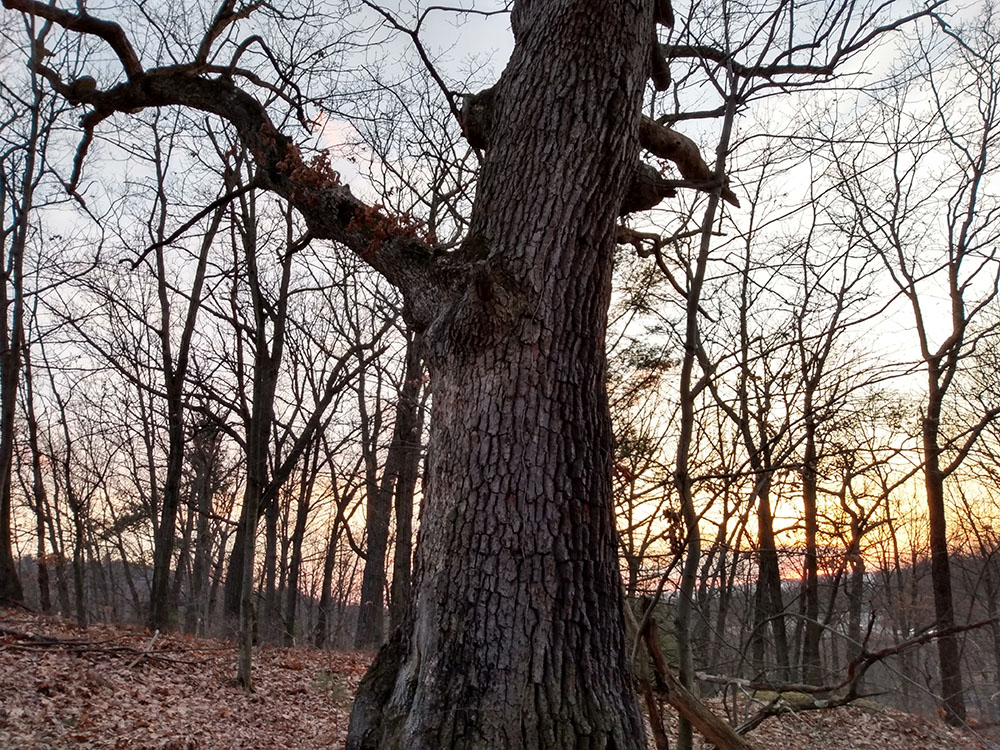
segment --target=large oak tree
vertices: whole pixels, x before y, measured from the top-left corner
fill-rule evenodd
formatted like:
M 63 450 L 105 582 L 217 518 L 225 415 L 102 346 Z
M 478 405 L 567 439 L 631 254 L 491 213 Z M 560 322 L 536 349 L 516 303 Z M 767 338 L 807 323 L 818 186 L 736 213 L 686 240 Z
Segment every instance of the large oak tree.
M 661 54 L 719 64 L 732 79 L 778 81 L 798 74 L 826 80 L 838 62 L 903 21 L 869 31 L 884 4 L 851 23 L 850 3 L 824 18 L 813 42 L 778 53 L 774 64 L 738 65 L 730 53 L 703 46 L 654 47 L 654 20 L 670 20 L 665 0 L 515 0 L 512 5 L 513 54 L 497 85 L 468 101 L 462 124 L 470 143 L 485 153 L 467 234 L 458 248 L 444 250 L 410 221 L 359 202 L 323 160 L 306 160 L 261 96 L 296 105 L 296 86 L 276 62 L 278 84 L 270 84 L 239 61 L 260 36 L 236 42 L 235 25 L 258 9 L 274 9 L 264 3 L 224 0 L 198 40 L 171 50 L 171 65 L 151 67 L 120 24 L 90 14 L 80 2 L 72 12 L 39 0 L 2 0 L 5 6 L 108 45 L 121 67 L 113 76 L 69 78 L 55 61 L 35 64 L 54 90 L 83 111 L 84 138 L 69 187 L 75 189 L 93 132 L 109 117 L 146 108 L 178 105 L 226 120 L 258 166 L 252 187 L 274 191 L 299 211 L 312 237 L 346 245 L 402 292 L 407 325 L 421 336 L 433 394 L 428 467 L 413 594 L 406 617 L 362 683 L 352 718 L 349 748 L 639 748 L 645 745 L 625 651 L 611 489 L 611 433 L 605 386 L 605 337 L 617 216 L 651 207 L 678 187 L 638 161 L 639 145 L 677 165 L 686 185 L 714 191 L 714 201 L 736 197 L 705 164 L 691 141 L 639 114 L 644 86 L 650 72 L 658 89 L 669 85 Z M 728 105 L 746 104 L 757 89 L 749 82 Z M 836 48 L 821 65 L 811 60 L 831 45 Z M 697 290 L 690 292 L 688 310 L 697 311 Z M 810 56 L 807 65 L 793 61 L 797 50 Z M 168 568 L 171 549 L 159 553 Z
M 88 135 L 111 115 L 145 107 L 184 106 L 227 119 L 258 162 L 258 184 L 292 201 L 314 236 L 350 246 L 403 293 L 410 325 L 422 332 L 433 391 L 428 492 L 424 499 L 413 604 L 408 619 L 364 682 L 353 719 L 351 744 L 358 747 L 461 748 L 547 747 L 638 748 L 645 744 L 626 662 L 611 494 L 611 434 L 605 389 L 605 333 L 616 219 L 638 164 L 640 109 L 653 36 L 654 0 L 519 0 L 512 9 L 515 48 L 478 127 L 486 149 L 468 236 L 457 250 L 441 253 L 404 222 L 363 205 L 322 163 L 307 163 L 291 140 L 276 127 L 266 107 L 239 86 L 240 68 L 209 62 L 213 43 L 245 9 L 225 1 L 189 63 L 148 69 L 123 28 L 114 22 L 32 0 L 5 0 L 3 5 L 104 40 L 117 55 L 123 70 L 116 84 L 102 88 L 93 79 L 63 80 L 55 70 L 43 70 L 56 92 L 87 109 L 83 123 Z

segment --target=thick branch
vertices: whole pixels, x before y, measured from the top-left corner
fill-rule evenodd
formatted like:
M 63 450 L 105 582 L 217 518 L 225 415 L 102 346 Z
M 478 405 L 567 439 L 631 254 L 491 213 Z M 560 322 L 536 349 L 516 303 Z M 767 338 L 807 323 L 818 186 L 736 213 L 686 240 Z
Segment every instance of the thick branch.
M 656 673 L 666 686 L 668 702 L 686 719 L 711 743 L 721 750 L 754 750 L 755 745 L 740 735 L 724 720 L 715 714 L 677 680 L 662 654 L 657 638 L 653 620 L 649 618 L 642 636 L 653 661 Z
M 85 12 L 75 14 L 35 0 L 3 0 L 4 7 L 24 12 L 30 15 L 48 20 L 66 29 L 99 37 L 109 44 L 121 61 L 126 73 L 130 78 L 141 74 L 143 69 L 135 50 L 120 25 L 91 16 Z
M 755 750 L 755 746 L 751 741 L 737 733 L 728 723 L 713 712 L 677 680 L 664 657 L 657 640 L 655 623 L 649 612 L 640 626 L 630 608 L 626 606 L 624 612 L 626 623 L 630 636 L 642 642 L 653 663 L 654 671 L 660 685 L 666 689 L 667 699 L 670 704 L 679 714 L 685 718 L 711 743 L 721 750 Z
M 106 39 L 121 59 L 129 79 L 107 90 L 99 90 L 93 78 L 82 78 L 67 85 L 50 69 L 41 70 L 56 91 L 73 103 L 92 108 L 83 118 L 84 137 L 78 154 L 74 185 L 95 126 L 116 112 L 133 112 L 146 107 L 182 106 L 218 116 L 229 122 L 254 158 L 258 168 L 255 179 L 260 186 L 287 199 L 304 218 L 313 237 L 332 240 L 347 246 L 404 293 L 408 312 L 416 326 L 426 325 L 440 307 L 441 295 L 449 286 L 445 257 L 437 255 L 418 223 L 387 214 L 355 198 L 322 156 L 305 163 L 300 149 L 274 125 L 264 105 L 235 85 L 228 74 L 206 79 L 204 65 L 196 63 L 144 70 L 121 26 L 82 13 L 78 15 L 32 0 L 3 0 L 3 6 L 51 20 L 64 28 Z M 212 29 L 228 24 L 227 8 L 232 4 L 225 2 Z
M 676 196 L 676 189 L 669 181 L 662 177 L 655 168 L 647 164 L 640 162 L 635 169 L 620 210 L 620 214 L 624 215 L 653 208 L 665 198 Z
M 235 8 L 237 0 L 224 0 L 216 14 L 211 25 L 205 34 L 196 57 L 196 62 L 204 64 L 208 60 L 212 44 L 220 37 L 227 27 L 239 20 L 248 17 L 252 12 L 263 4 L 262 0 L 249 4 L 239 10 Z
M 657 157 L 674 162 L 682 176 L 703 190 L 710 190 L 717 186 L 715 175 L 704 160 L 696 143 L 686 136 L 647 117 L 643 117 L 640 124 L 639 138 L 641 146 Z M 728 185 L 724 184 L 720 196 L 732 205 L 739 207 L 739 201 Z
M 657 157 L 673 162 L 685 180 L 683 182 L 666 180 L 651 167 L 641 162 L 637 165 L 621 211 L 622 215 L 652 208 L 666 197 L 673 197 L 678 187 L 688 187 L 709 192 L 719 186 L 714 174 L 701 155 L 698 146 L 689 138 L 644 116 L 640 125 L 639 139 L 642 147 Z M 479 93 L 465 96 L 460 118 L 463 134 L 473 148 L 488 148 L 492 127 L 493 91 L 491 87 Z M 729 203 L 738 207 L 740 202 L 728 185 L 724 185 L 720 196 Z

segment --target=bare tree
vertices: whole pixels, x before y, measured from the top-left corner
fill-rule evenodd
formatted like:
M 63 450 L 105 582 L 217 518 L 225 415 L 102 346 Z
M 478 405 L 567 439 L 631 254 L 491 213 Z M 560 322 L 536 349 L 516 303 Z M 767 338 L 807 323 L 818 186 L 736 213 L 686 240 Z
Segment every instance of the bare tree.
M 208 20 L 202 37 L 171 49 L 169 64 L 158 64 L 115 22 L 32 0 L 4 0 L 4 5 L 107 43 L 122 68 L 86 80 L 49 67 L 44 74 L 55 91 L 87 111 L 73 190 L 95 129 L 113 114 L 148 107 L 180 106 L 225 119 L 254 161 L 251 185 L 277 194 L 300 214 L 313 238 L 343 243 L 402 292 L 407 323 L 421 333 L 432 390 L 427 492 L 423 501 L 413 601 L 408 619 L 380 653 L 358 691 L 348 744 L 352 748 L 644 747 L 643 731 L 631 684 L 624 640 L 612 491 L 612 433 L 607 404 L 605 338 L 618 215 L 649 207 L 682 186 L 727 196 L 720 169 L 707 167 L 694 142 L 639 113 L 651 59 L 659 57 L 654 24 L 671 20 L 667 2 L 514 3 L 510 19 L 516 45 L 497 85 L 460 103 L 442 80 L 443 95 L 471 145 L 485 153 L 466 234 L 455 248 L 443 247 L 412 216 L 390 214 L 357 199 L 323 159 L 309 161 L 281 129 L 293 116 L 305 121 L 304 103 L 284 69 L 255 71 L 242 67 L 247 48 L 267 46 L 246 15 L 275 11 L 269 6 L 240 6 L 229 0 Z M 248 611 L 254 533 L 260 486 L 247 490 L 242 589 L 244 617 Z M 658 157 L 676 162 L 684 179 L 671 182 L 637 159 L 640 142 Z M 261 454 L 252 454 L 249 485 L 261 482 Z M 863 49 L 870 14 L 848 48 Z M 416 17 L 416 34 L 430 9 Z M 824 39 L 841 35 L 835 24 Z
M 967 31 L 960 35 L 947 29 L 952 50 L 924 41 L 903 82 L 884 93 L 884 101 L 873 105 L 863 151 L 835 147 L 836 166 L 847 203 L 845 224 L 881 257 L 890 276 L 909 309 L 919 348 L 919 363 L 926 380 L 921 416 L 921 455 L 928 512 L 936 628 L 950 632 L 956 624 L 947 528 L 945 482 L 959 467 L 985 426 L 1000 413 L 998 406 L 990 405 L 973 423 L 953 431 L 945 421 L 947 398 L 966 355 L 978 345 L 972 324 L 997 295 L 1000 270 L 997 260 L 1000 208 L 987 185 L 1000 164 L 997 156 L 1000 109 L 1000 48 L 994 36 Z M 958 635 L 952 634 L 937 640 L 942 703 L 949 723 L 963 724 L 966 712 Z M 913 86 L 921 86 L 930 93 L 929 106 L 915 110 L 908 97 Z M 946 303 L 938 307 L 927 292 L 928 284 L 939 279 L 947 293 Z M 952 65 L 942 65 L 936 58 L 944 54 L 952 56 Z M 930 242 L 940 251 L 932 255 L 925 248 Z M 984 26 L 992 28 L 995 20 L 989 14 Z
M 52 98 L 39 72 L 45 57 L 45 42 L 52 27 L 51 23 L 25 16 L 20 23 L 27 39 L 27 75 L 5 73 L 0 89 L 0 248 L 4 261 L 0 277 L 0 601 L 19 603 L 24 596 L 12 550 L 12 488 L 15 476 L 14 460 L 17 401 L 25 347 L 25 262 L 37 204 L 36 192 L 49 170 L 47 152 L 54 125 L 63 105 Z M 0 42 L 5 48 L 13 40 L 5 27 Z

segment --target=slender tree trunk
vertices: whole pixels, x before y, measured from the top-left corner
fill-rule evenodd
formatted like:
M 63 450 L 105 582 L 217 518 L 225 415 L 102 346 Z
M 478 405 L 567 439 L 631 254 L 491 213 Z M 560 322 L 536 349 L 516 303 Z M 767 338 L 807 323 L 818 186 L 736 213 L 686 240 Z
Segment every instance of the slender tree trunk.
M 241 549 L 239 647 L 237 680 L 248 692 L 253 690 L 251 670 L 252 647 L 256 634 L 256 619 L 254 605 L 254 587 L 256 531 L 261 498 L 266 483 L 267 461 L 267 442 L 273 405 L 273 390 L 268 394 L 262 393 L 272 381 L 260 370 L 256 375 L 253 403 L 254 410 L 247 438 L 247 480 L 243 498 L 241 525 L 244 532 Z M 241 541 L 237 533 L 237 545 Z
M 16 217 L 11 231 L 0 232 L 0 250 L 3 256 L 3 264 L 0 270 L 0 386 L 0 603 L 22 603 L 24 595 L 12 548 L 12 491 L 14 471 L 14 451 L 17 392 L 21 372 L 24 341 L 24 264 L 34 192 L 39 176 L 36 172 L 36 163 L 44 164 L 44 155 L 39 153 L 43 142 L 42 104 L 44 96 L 41 80 L 35 75 L 44 46 L 39 42 L 33 43 L 29 65 L 32 70 L 32 98 L 29 106 L 30 128 L 23 150 L 23 165 L 20 174 L 0 173 L 0 217 L 10 211 Z
M 852 660 L 861 654 L 863 650 L 862 637 L 862 626 L 861 622 L 863 605 L 865 566 L 865 562 L 860 550 L 860 542 L 861 536 L 857 528 L 852 528 L 852 535 L 851 542 L 847 555 L 852 572 L 847 581 L 848 615 L 848 644 L 847 649 L 848 661 Z
M 311 496 L 317 472 L 320 444 L 320 440 L 316 439 L 312 453 L 304 456 L 302 475 L 300 483 L 296 517 L 291 542 L 291 557 L 288 576 L 286 596 L 284 642 L 286 646 L 294 646 L 299 583 L 302 559 L 302 546 L 305 534 L 308 515 L 311 504 Z
M 730 557 L 726 548 L 723 546 L 720 551 L 716 579 L 718 583 L 718 603 L 715 620 L 715 625 L 712 631 L 709 661 L 710 669 L 717 671 L 721 662 L 722 647 L 727 642 L 726 629 L 732 595 L 732 576 L 735 572 L 736 564 L 732 565 L 727 577 L 727 561 Z
M 225 205 L 216 210 L 200 247 L 200 253 L 176 356 L 171 347 L 173 313 L 168 293 L 168 283 L 163 249 L 168 211 L 164 186 L 163 164 L 160 155 L 160 141 L 157 137 L 158 198 L 160 202 L 160 222 L 156 232 L 160 240 L 155 251 L 160 311 L 162 369 L 167 411 L 168 456 L 162 491 L 159 521 L 155 528 L 153 580 L 151 586 L 148 625 L 151 629 L 161 629 L 167 626 L 170 616 L 169 580 L 177 516 L 180 503 L 181 482 L 186 440 L 184 422 L 184 383 L 188 367 L 190 347 L 200 308 L 209 252 L 225 212 Z M 154 476 L 152 494 L 156 493 Z
M 727 101 L 723 132 L 718 149 L 715 172 L 720 185 L 710 196 L 702 223 L 699 251 L 694 272 L 691 276 L 686 296 L 685 343 L 679 388 L 681 419 L 675 468 L 675 482 L 686 532 L 686 548 L 676 611 L 676 633 L 679 661 L 679 682 L 688 692 L 695 693 L 693 648 L 691 639 L 693 602 L 698 570 L 701 560 L 701 540 L 700 520 L 695 508 L 691 478 L 688 471 L 695 419 L 694 411 L 698 394 L 704 389 L 707 381 L 696 382 L 694 374 L 700 343 L 698 319 L 702 287 L 707 269 L 713 226 L 723 184 L 723 171 L 736 105 L 736 96 L 731 96 Z M 679 718 L 677 746 L 679 750 L 691 750 L 693 743 L 692 725 L 687 717 Z
M 56 556 L 56 586 L 59 605 L 59 613 L 63 616 L 68 616 L 71 610 L 68 578 L 66 570 L 66 562 L 65 547 L 59 508 L 59 482 L 56 476 L 55 463 L 53 463 L 53 488 L 52 511 L 49 515 L 50 523 L 49 529 L 50 539 L 50 544 Z M 50 442 L 50 454 L 52 452 Z
M 324 563 L 320 597 L 314 634 L 314 644 L 316 648 L 324 648 L 327 644 L 332 594 L 333 573 L 336 559 L 337 523 L 335 519 L 326 548 L 326 553 Z
M 945 511 L 944 478 L 940 465 L 939 433 L 941 405 L 941 397 L 935 386 L 940 377 L 929 367 L 931 383 L 926 413 L 922 423 L 925 487 L 928 510 L 931 556 L 931 574 L 937 629 L 944 630 L 954 627 L 955 621 Z M 966 713 L 958 635 L 952 634 L 936 639 L 941 680 L 941 702 L 947 723 L 954 725 L 964 725 Z
M 48 502 L 42 466 L 42 458 L 38 435 L 38 426 L 34 406 L 34 393 L 30 354 L 30 349 L 26 347 L 24 355 L 25 408 L 32 467 L 32 491 L 35 506 L 38 562 L 38 582 L 41 610 L 45 613 L 51 612 L 52 608 L 49 587 L 49 575 L 45 549 L 46 522 Z
M 204 604 L 203 621 L 205 628 L 212 622 L 212 616 L 215 612 L 219 588 L 224 579 L 223 573 L 225 565 L 228 534 L 223 530 L 219 543 L 219 552 L 215 560 L 210 578 L 210 586 L 208 596 Z M 220 619 L 224 622 L 226 617 L 223 615 Z
M 78 628 L 86 628 L 88 623 L 86 606 L 85 583 L 85 531 L 83 515 L 83 510 L 77 503 L 72 500 L 72 489 L 67 487 L 73 515 L 74 527 L 73 575 L 74 589 L 75 613 Z
M 247 479 L 243 499 L 241 526 L 237 534 L 237 546 L 241 543 L 239 531 L 243 531 L 242 546 L 235 547 L 242 553 L 239 559 L 241 566 L 239 579 L 240 607 L 238 682 L 250 692 L 253 688 L 251 669 L 252 646 L 256 633 L 256 624 L 254 606 L 254 575 L 257 520 L 267 480 L 268 437 L 273 416 L 274 391 L 277 373 L 277 362 L 268 359 L 262 338 L 264 329 L 261 325 L 257 343 L 258 359 L 255 368 L 253 410 L 247 433 Z
M 433 394 L 430 435 L 429 488 L 422 508 L 412 620 L 384 647 L 359 688 L 347 747 L 418 750 L 548 749 L 637 750 L 646 745 L 626 657 L 611 482 L 612 434 L 606 394 L 605 336 L 611 280 L 615 218 L 636 160 L 639 108 L 652 28 L 652 2 L 520 2 L 511 19 L 517 45 L 494 94 L 493 124 L 467 241 L 458 253 L 454 292 L 424 336 Z
M 265 549 L 264 556 L 263 574 L 264 578 L 263 615 L 262 621 L 257 623 L 264 640 L 271 641 L 276 632 L 278 600 L 277 585 L 278 538 L 278 525 L 280 513 L 279 501 L 277 496 L 264 504 Z
M 211 559 L 212 537 L 209 526 L 209 514 L 212 508 L 213 472 L 218 442 L 215 433 L 209 429 L 202 434 L 196 434 L 194 438 L 194 448 L 189 457 L 194 473 L 194 492 L 195 509 L 194 551 L 191 580 L 185 625 L 188 632 L 200 633 L 207 623 L 203 622 Z
M 181 596 L 185 578 L 187 578 L 187 594 L 190 598 L 192 584 L 192 559 L 192 541 L 194 530 L 196 499 L 197 488 L 192 486 L 189 493 L 187 510 L 178 551 L 176 568 L 174 574 L 170 593 L 169 606 L 171 611 L 177 612 L 181 601 Z
M 390 595 L 390 629 L 394 630 L 404 621 L 411 597 L 412 521 L 415 491 L 422 454 L 423 406 L 420 402 L 423 369 L 421 336 L 411 332 L 407 342 L 405 378 L 397 407 L 397 424 L 401 438 L 401 452 L 399 472 L 395 488 L 394 509 L 396 524 L 396 534 L 393 558 L 393 574 Z
M 821 644 L 822 626 L 819 620 L 819 592 L 817 543 L 818 525 L 818 511 L 817 504 L 818 488 L 816 468 L 818 461 L 816 445 L 816 426 L 812 406 L 812 395 L 810 390 L 806 395 L 805 414 L 805 447 L 802 476 L 802 490 L 805 530 L 805 549 L 804 572 L 805 581 L 804 600 L 804 612 L 805 618 L 801 665 L 803 683 L 820 685 L 822 681 Z
M 0 604 L 22 603 L 24 597 L 17 566 L 13 555 L 12 520 L 12 486 L 16 392 L 19 374 L 20 342 L 15 335 L 13 342 L 5 337 L 5 345 L 0 354 L 0 437 Z M 7 299 L 0 299 L 0 303 L 6 318 Z
M 386 587 L 386 558 L 392 507 L 392 496 L 398 472 L 399 454 L 398 431 L 395 425 L 382 471 L 381 482 L 378 476 L 377 447 L 382 414 L 369 415 L 365 372 L 363 366 L 359 375 L 358 404 L 361 428 L 361 447 L 364 459 L 366 482 L 365 558 L 354 644 L 355 648 L 365 650 L 377 649 L 384 640 L 384 594 Z
M 770 628 L 773 638 L 773 651 L 778 668 L 779 679 L 788 680 L 788 644 L 785 625 L 783 600 L 781 590 L 780 565 L 773 530 L 773 515 L 770 502 L 770 482 L 765 479 L 758 495 L 758 523 L 759 555 L 757 589 L 755 597 L 755 614 L 754 623 L 759 651 L 764 645 L 765 629 Z M 758 653 L 759 669 L 766 669 L 763 653 Z

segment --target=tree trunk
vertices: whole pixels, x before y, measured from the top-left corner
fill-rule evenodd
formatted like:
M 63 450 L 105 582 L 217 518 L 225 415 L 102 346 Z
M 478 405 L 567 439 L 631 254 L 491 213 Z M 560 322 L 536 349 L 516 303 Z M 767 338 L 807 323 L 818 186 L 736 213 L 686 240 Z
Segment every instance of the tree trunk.
M 169 297 L 164 250 L 168 209 L 164 188 L 165 168 L 160 157 L 160 144 L 157 136 L 156 146 L 159 202 L 161 207 L 157 235 L 160 241 L 155 250 L 160 311 L 161 341 L 161 363 L 167 415 L 168 455 L 163 484 L 159 523 L 155 525 L 153 578 L 150 590 L 150 608 L 148 625 L 151 630 L 166 628 L 170 620 L 171 607 L 168 584 L 173 553 L 176 518 L 180 503 L 182 473 L 186 449 L 184 389 L 191 344 L 198 318 L 209 253 L 225 212 L 225 205 L 215 211 L 208 230 L 203 238 L 180 341 L 175 354 L 171 345 L 173 311 Z M 151 493 L 155 497 L 156 479 L 153 475 Z
M 817 542 L 818 528 L 818 496 L 816 432 L 816 424 L 812 406 L 812 390 L 806 393 L 805 416 L 805 446 L 802 476 L 802 492 L 804 509 L 805 543 L 804 576 L 805 580 L 804 603 L 805 622 L 801 664 L 803 682 L 817 685 L 822 684 L 821 644 L 822 626 L 819 620 L 819 591 Z
M 955 624 L 946 523 L 943 473 L 940 468 L 940 449 L 938 437 L 941 407 L 941 397 L 935 385 L 940 376 L 932 369 L 927 411 L 922 422 L 925 486 L 928 510 L 931 556 L 931 576 L 937 629 L 942 630 L 953 628 Z M 965 724 L 966 714 L 958 637 L 955 633 L 937 639 L 937 645 L 941 683 L 941 702 L 947 723 L 958 726 Z
M 407 343 L 405 379 L 397 406 L 397 424 L 401 438 L 401 452 L 399 472 L 395 488 L 394 507 L 396 535 L 393 558 L 393 572 L 390 596 L 390 629 L 393 630 L 403 623 L 411 596 L 412 520 L 415 492 L 422 452 L 423 406 L 420 402 L 423 368 L 422 355 L 422 340 L 420 335 L 411 332 Z
M 85 585 L 85 530 L 83 514 L 83 509 L 71 499 L 71 506 L 73 510 L 74 531 L 73 573 L 76 625 L 81 628 L 86 628 L 88 623 L 86 606 Z M 73 498 L 73 490 L 67 486 L 67 492 L 70 498 Z
M 860 548 L 861 534 L 856 522 L 852 525 L 851 536 L 851 542 L 846 555 L 851 568 L 851 573 L 846 583 L 848 604 L 848 631 L 847 658 L 848 662 L 862 655 L 864 649 L 861 618 L 863 607 L 865 564 Z
M 320 440 L 316 439 L 312 452 L 307 452 L 304 458 L 295 523 L 291 541 L 291 559 L 289 568 L 287 585 L 284 630 L 284 646 L 294 646 L 299 582 L 302 559 L 302 546 L 305 535 L 311 497 L 318 470 Z
M 50 613 L 52 609 L 49 580 L 48 564 L 45 551 L 45 538 L 48 502 L 42 466 L 42 456 L 38 438 L 38 424 L 34 407 L 34 393 L 30 354 L 30 349 L 26 347 L 24 353 L 25 414 L 28 431 L 28 440 L 31 453 L 32 477 L 32 492 L 36 517 L 37 550 L 38 554 L 38 570 L 39 604 L 43 613 Z
M 766 663 L 761 650 L 764 644 L 765 628 L 770 627 L 774 638 L 773 650 L 778 668 L 778 680 L 788 682 L 788 645 L 784 615 L 784 608 L 781 586 L 780 567 L 773 530 L 773 515 L 770 502 L 770 480 L 764 479 L 759 493 L 757 514 L 759 546 L 759 562 L 754 621 L 756 642 L 758 651 L 754 661 L 759 661 L 758 669 L 766 669 Z
M 178 393 L 176 398 L 168 398 L 170 403 L 168 420 L 169 450 L 164 484 L 161 499 L 159 524 L 155 530 L 153 578 L 150 590 L 150 607 L 147 625 L 151 630 L 164 629 L 169 624 L 170 605 L 169 575 L 175 540 L 176 520 L 180 497 L 180 484 L 184 447 L 184 432 L 181 400 Z M 168 380 L 174 376 L 170 372 Z M 173 386 L 168 386 L 168 390 L 172 390 Z
M 187 583 L 187 595 L 190 596 L 192 585 L 192 541 L 194 529 L 197 488 L 191 487 L 188 495 L 187 510 L 178 550 L 176 568 L 173 578 L 168 605 L 170 610 L 177 613 L 186 577 Z
M 486 750 L 560 748 L 636 750 L 646 745 L 626 657 L 611 486 L 612 435 L 606 395 L 605 333 L 611 279 L 615 217 L 637 157 L 639 110 L 652 24 L 652 2 L 531 2 L 520 0 L 511 18 L 517 45 L 494 94 L 492 127 L 468 237 L 456 255 L 452 294 L 424 334 L 433 394 L 429 455 L 429 488 L 423 504 L 411 620 L 383 649 L 359 689 L 349 731 L 348 748 Z
M 278 550 L 278 524 L 280 513 L 279 499 L 275 497 L 264 504 L 265 547 L 263 565 L 263 586 L 264 592 L 262 606 L 263 617 L 258 617 L 258 627 L 263 640 L 271 641 L 275 635 L 277 626 L 279 600 L 276 582 L 277 576 Z
M 334 524 L 327 544 L 323 570 L 320 599 L 318 606 L 317 618 L 314 630 L 314 647 L 323 648 L 327 645 L 328 629 L 328 624 L 332 599 L 332 582 L 336 556 L 337 523 L 335 519 Z
M 30 227 L 29 219 L 34 209 L 33 197 L 45 168 L 45 151 L 53 121 L 43 118 L 43 104 L 47 91 L 37 71 L 42 62 L 44 48 L 40 41 L 33 40 L 29 65 L 31 72 L 31 97 L 28 101 L 29 129 L 19 155 L 5 154 L 3 168 L 0 173 L 0 210 L 5 217 L 11 217 L 15 221 L 0 232 L 0 248 L 4 261 L 0 274 L 0 401 L 0 604 L 23 603 L 24 594 L 12 548 L 12 487 L 15 468 L 14 453 L 17 390 L 20 379 L 24 344 L 24 263 Z M 14 174 L 5 167 L 20 164 L 20 173 Z
M 214 467 L 219 443 L 217 433 L 208 427 L 193 437 L 194 450 L 190 451 L 190 460 L 194 474 L 194 499 L 197 507 L 191 511 L 196 514 L 194 538 L 194 557 L 192 565 L 191 586 L 187 606 L 186 631 L 201 634 L 206 623 L 205 602 L 207 595 L 211 562 L 212 535 L 208 523 L 212 505 Z
M 0 604 L 6 605 L 23 602 L 24 597 L 17 566 L 13 556 L 12 537 L 12 485 L 16 396 L 20 367 L 20 357 L 21 343 L 17 330 L 10 337 L 4 336 L 3 348 L 0 352 Z M 0 299 L 5 324 L 8 304 L 5 292 Z M 22 304 L 17 300 L 14 304 L 16 310 Z
M 56 466 L 53 462 L 53 495 L 51 509 L 49 516 L 49 532 L 50 542 L 55 560 L 57 597 L 59 605 L 58 615 L 68 616 L 70 611 L 70 602 L 69 587 L 66 564 L 65 546 L 59 507 L 59 498 L 60 488 L 56 473 Z M 50 443 L 49 448 L 50 454 L 54 453 Z
M 384 633 L 384 594 L 386 586 L 386 557 L 392 506 L 392 496 L 397 474 L 399 452 L 398 431 L 395 427 L 382 472 L 381 481 L 378 476 L 377 448 L 382 416 L 378 409 L 370 418 L 368 411 L 365 370 L 362 364 L 359 375 L 358 399 L 361 433 L 361 447 L 365 468 L 366 551 L 354 643 L 355 648 L 361 650 L 375 650 L 382 644 Z M 379 372 L 379 387 L 382 376 Z M 363 361 L 359 353 L 359 361 Z

